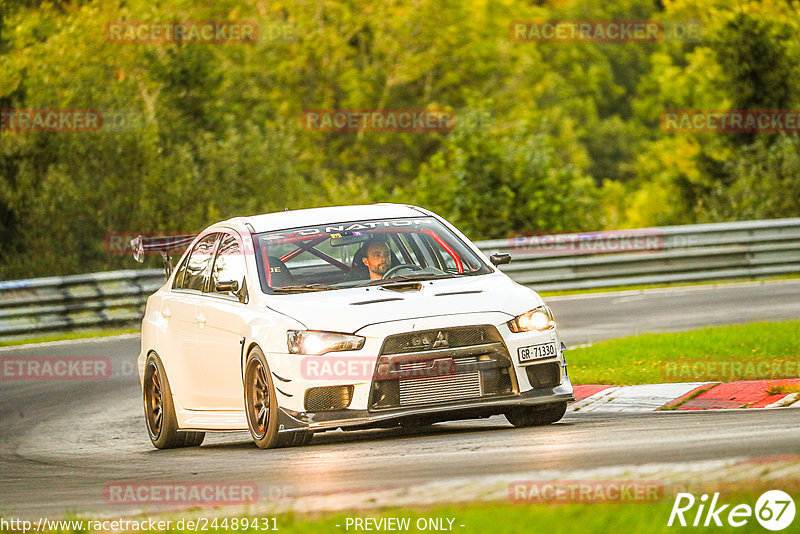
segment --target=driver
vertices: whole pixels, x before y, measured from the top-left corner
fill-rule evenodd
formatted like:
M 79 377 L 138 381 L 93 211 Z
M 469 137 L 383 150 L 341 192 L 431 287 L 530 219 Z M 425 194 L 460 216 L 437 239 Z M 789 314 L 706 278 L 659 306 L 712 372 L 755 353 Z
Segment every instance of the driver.
M 382 279 L 383 275 L 390 269 L 392 260 L 391 253 L 388 245 L 385 241 L 376 238 L 368 241 L 364 244 L 364 253 L 363 263 L 369 269 L 370 280 L 377 280 Z

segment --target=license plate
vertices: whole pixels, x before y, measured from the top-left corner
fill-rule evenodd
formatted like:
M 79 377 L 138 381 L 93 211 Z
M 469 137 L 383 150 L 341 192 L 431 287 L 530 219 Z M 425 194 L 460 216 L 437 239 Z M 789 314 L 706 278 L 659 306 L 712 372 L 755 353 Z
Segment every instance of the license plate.
M 555 342 L 549 342 L 518 348 L 518 355 L 520 363 L 546 358 L 553 357 L 557 355 L 556 345 Z

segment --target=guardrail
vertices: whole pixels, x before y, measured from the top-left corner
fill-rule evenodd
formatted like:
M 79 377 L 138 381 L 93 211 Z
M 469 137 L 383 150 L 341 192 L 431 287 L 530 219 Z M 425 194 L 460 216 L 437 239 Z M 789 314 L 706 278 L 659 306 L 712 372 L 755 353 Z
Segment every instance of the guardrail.
M 141 320 L 146 299 L 164 283 L 164 269 L 151 270 L 127 270 L 59 277 L 52 277 L 11 281 L 0 281 L 0 339 L 37 332 L 64 330 L 101 325 L 119 325 Z
M 650 228 L 613 232 L 598 232 L 524 237 L 475 243 L 488 255 L 497 252 L 510 252 L 514 259 L 511 264 L 502 266 L 502 270 L 517 281 L 541 291 L 565 290 L 739 278 L 755 278 L 800 272 L 800 218 Z M 141 320 L 146 298 L 164 283 L 164 271 L 159 270 L 132 270 L 0 282 L 0 339 L 23 336 L 31 333 L 105 325 L 129 324 Z
M 485 251 L 510 252 L 515 259 L 511 264 L 503 267 L 503 271 L 517 281 L 541 291 L 584 289 L 645 284 L 655 284 L 738 278 L 755 278 L 800 272 L 800 218 L 677 226 L 618 231 L 546 236 L 479 242 L 478 246 Z M 643 242 L 638 249 L 615 253 L 614 247 L 621 249 L 637 237 Z M 602 253 L 593 253 L 596 244 L 603 245 Z M 563 243 L 559 250 L 558 239 Z

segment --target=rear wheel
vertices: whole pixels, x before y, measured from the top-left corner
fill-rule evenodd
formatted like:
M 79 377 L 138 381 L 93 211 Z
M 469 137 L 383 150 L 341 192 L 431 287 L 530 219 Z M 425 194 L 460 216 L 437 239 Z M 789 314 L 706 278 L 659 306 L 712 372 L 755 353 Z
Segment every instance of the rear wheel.
M 151 353 L 146 361 L 143 388 L 143 396 L 145 419 L 150 439 L 154 446 L 159 449 L 198 446 L 204 441 L 205 432 L 187 431 L 179 431 L 170 388 L 163 366 L 157 355 Z
M 543 408 L 535 407 L 519 407 L 508 410 L 505 414 L 506 419 L 515 427 L 525 427 L 547 425 L 558 421 L 564 416 L 567 406 L 567 402 L 563 402 L 547 405 Z
M 244 382 L 245 408 L 250 432 L 257 446 L 263 449 L 304 445 L 311 440 L 312 433 L 307 431 L 299 431 L 279 433 L 278 428 L 278 407 L 274 387 L 268 365 L 262 351 L 256 347 L 249 354 L 245 365 Z

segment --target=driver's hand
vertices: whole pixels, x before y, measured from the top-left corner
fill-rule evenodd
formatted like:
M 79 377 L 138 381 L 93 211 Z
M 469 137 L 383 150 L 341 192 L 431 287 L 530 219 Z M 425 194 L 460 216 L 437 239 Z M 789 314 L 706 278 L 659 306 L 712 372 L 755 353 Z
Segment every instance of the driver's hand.
M 384 279 L 398 275 L 401 270 L 405 269 L 412 272 L 422 270 L 422 267 L 413 263 L 402 263 L 395 266 L 389 268 L 380 278 Z

